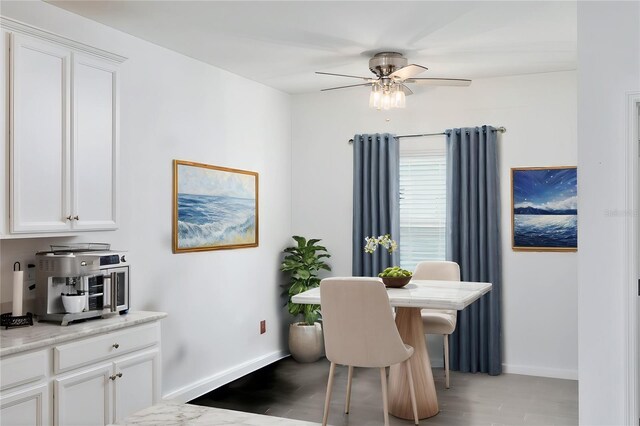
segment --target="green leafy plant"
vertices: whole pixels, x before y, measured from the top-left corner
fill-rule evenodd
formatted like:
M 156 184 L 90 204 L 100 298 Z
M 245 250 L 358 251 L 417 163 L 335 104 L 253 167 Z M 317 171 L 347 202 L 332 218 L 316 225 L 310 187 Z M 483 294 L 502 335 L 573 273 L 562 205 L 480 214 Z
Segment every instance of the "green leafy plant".
M 330 266 L 323 260 L 330 257 L 325 247 L 318 245 L 321 239 L 310 239 L 307 241 L 304 237 L 298 236 L 291 237 L 296 241 L 297 245 L 289 247 L 284 250 L 285 256 L 280 269 L 290 274 L 290 279 L 289 283 L 282 285 L 288 289 L 284 292 L 288 295 L 288 301 L 287 305 L 289 313 L 295 317 L 301 314 L 304 318 L 304 323 L 308 325 L 312 325 L 320 318 L 320 305 L 298 304 L 292 302 L 291 298 L 295 295 L 319 286 L 320 280 L 318 277 L 318 271 L 323 270 L 331 271 Z

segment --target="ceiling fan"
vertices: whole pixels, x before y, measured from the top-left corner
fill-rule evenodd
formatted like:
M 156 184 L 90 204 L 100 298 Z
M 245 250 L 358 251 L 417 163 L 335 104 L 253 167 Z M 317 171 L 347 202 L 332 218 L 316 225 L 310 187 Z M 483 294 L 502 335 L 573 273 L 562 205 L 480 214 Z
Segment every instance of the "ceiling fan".
M 435 78 L 416 78 L 417 75 L 427 70 L 427 68 L 416 64 L 408 64 L 408 60 L 399 52 L 381 52 L 374 55 L 369 61 L 369 70 L 377 76 L 373 78 L 324 72 L 316 72 L 316 74 L 354 78 L 367 81 L 364 83 L 321 89 L 325 91 L 363 86 L 371 87 L 370 106 L 378 109 L 403 108 L 405 104 L 405 97 L 414 93 L 405 84 L 412 84 L 438 86 L 467 86 L 471 85 L 471 80 L 465 79 Z

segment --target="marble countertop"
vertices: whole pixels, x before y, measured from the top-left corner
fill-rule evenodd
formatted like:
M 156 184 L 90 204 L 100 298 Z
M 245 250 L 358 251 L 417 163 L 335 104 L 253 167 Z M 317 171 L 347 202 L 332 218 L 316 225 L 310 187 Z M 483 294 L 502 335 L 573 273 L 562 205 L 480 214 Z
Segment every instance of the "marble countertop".
M 455 281 L 415 280 L 411 280 L 409 284 L 401 288 L 388 288 L 387 292 L 391 306 L 400 307 L 442 309 L 450 309 L 461 310 L 472 303 L 491 290 L 492 284 L 490 283 Z M 302 304 L 320 304 L 320 288 L 315 288 L 293 296 L 292 302 Z
M 112 317 L 103 319 L 95 319 L 83 322 L 61 326 L 53 323 L 37 322 L 32 326 L 0 330 L 0 357 L 27 351 L 76 339 L 120 329 L 158 320 L 166 317 L 168 314 L 161 312 L 131 311 L 124 315 L 116 315 Z
M 315 426 L 320 424 L 303 421 L 222 409 L 186 404 L 162 403 L 143 410 L 117 423 L 117 425 L 134 426 L 154 426 L 158 425 L 169 426 L 220 426 L 224 425 L 245 426 Z

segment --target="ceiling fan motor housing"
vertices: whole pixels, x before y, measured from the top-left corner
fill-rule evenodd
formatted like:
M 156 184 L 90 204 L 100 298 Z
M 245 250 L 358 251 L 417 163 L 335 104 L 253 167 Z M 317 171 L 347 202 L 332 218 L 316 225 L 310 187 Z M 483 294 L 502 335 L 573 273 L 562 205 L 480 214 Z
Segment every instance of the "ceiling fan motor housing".
M 369 60 L 369 67 L 372 73 L 376 74 L 379 78 L 385 77 L 397 70 L 407 65 L 408 61 L 401 53 L 393 52 L 380 52 Z

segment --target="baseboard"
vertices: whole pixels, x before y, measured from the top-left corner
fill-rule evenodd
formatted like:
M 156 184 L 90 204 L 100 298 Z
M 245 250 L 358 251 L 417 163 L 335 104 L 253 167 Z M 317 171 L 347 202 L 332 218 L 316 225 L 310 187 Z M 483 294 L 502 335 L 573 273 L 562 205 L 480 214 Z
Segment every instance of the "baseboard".
M 171 392 L 163 396 L 163 401 L 170 401 L 180 403 L 185 403 L 246 375 L 281 359 L 289 355 L 289 352 L 281 350 L 256 358 L 193 383 Z
M 544 377 L 565 379 L 574 380 L 578 380 L 578 371 L 576 370 L 559 369 L 542 367 L 517 365 L 503 364 L 503 373 L 516 374 Z

